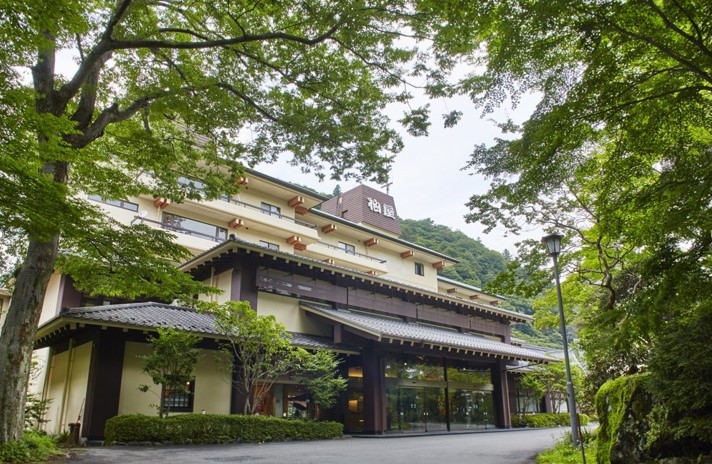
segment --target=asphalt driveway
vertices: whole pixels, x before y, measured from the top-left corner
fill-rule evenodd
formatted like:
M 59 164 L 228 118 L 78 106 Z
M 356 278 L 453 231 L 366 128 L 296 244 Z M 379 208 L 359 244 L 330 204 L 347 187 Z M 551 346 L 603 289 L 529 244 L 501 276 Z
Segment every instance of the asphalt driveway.
M 105 464 L 109 463 L 132 464 L 205 464 L 209 463 L 304 464 L 336 463 L 343 464 L 466 464 L 532 464 L 536 454 L 550 447 L 564 435 L 566 428 L 530 429 L 496 430 L 460 434 L 368 437 L 349 437 L 337 440 L 286 442 L 262 444 L 240 444 L 222 445 L 137 447 L 133 446 L 93 447 L 78 450 L 75 462 L 86 464 Z

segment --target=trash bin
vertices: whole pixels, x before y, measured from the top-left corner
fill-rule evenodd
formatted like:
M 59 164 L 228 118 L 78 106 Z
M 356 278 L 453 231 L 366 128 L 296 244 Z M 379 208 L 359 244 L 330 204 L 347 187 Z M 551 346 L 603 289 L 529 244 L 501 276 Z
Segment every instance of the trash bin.
M 67 438 L 67 445 L 74 446 L 79 445 L 80 433 L 80 429 L 81 425 L 78 421 L 77 423 L 72 423 L 68 424 L 69 428 L 69 434 Z

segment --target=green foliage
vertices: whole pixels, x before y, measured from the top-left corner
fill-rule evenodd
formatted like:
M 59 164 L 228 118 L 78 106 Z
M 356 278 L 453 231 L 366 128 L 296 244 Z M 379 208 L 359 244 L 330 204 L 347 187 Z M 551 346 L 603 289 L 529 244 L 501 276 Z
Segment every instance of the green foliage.
M 38 429 L 42 423 L 47 422 L 43 418 L 53 399 L 43 399 L 35 394 L 28 393 L 26 400 L 25 411 L 24 418 L 25 416 L 25 425 L 26 429 Z
M 687 455 L 712 452 L 712 346 L 710 342 L 712 333 L 712 312 L 708 303 L 697 308 L 690 317 L 673 321 L 668 324 L 668 331 L 658 338 L 656 348 L 651 357 L 650 362 L 649 388 L 654 392 L 656 399 L 653 416 L 656 420 L 651 435 L 651 440 L 674 440 L 684 443 Z
M 338 438 L 343 435 L 343 425 L 335 422 L 321 422 L 285 419 L 268 416 L 244 415 L 187 414 L 173 416 L 164 420 L 149 416 L 137 415 L 116 416 L 107 421 L 105 427 L 105 440 L 106 444 L 119 443 L 154 443 L 195 444 L 241 442 L 263 442 L 293 440 L 308 440 Z
M 164 403 L 163 399 L 174 393 L 183 394 L 187 393 L 186 384 L 193 379 L 193 371 L 199 357 L 199 350 L 195 347 L 202 338 L 184 331 L 168 328 L 158 328 L 158 337 L 148 337 L 152 348 L 152 354 L 140 356 L 143 363 L 143 371 L 149 375 L 155 384 L 162 386 L 157 407 L 159 418 L 168 417 L 170 410 Z M 138 388 L 145 392 L 149 390 L 148 385 L 143 385 Z
M 584 462 L 592 464 L 596 462 L 596 440 L 588 440 L 584 442 L 585 458 L 585 462 L 580 448 L 574 448 L 569 433 L 569 436 L 558 441 L 553 448 L 551 448 L 544 452 L 536 456 L 536 464 L 583 464 Z
M 334 352 L 320 350 L 313 353 L 303 352 L 296 375 L 298 381 L 304 384 L 312 402 L 316 407 L 329 408 L 334 406 L 338 397 L 347 387 L 347 379 L 340 376 L 338 368 L 340 363 Z
M 551 399 L 555 413 L 559 411 L 562 405 L 566 404 L 568 396 L 567 391 L 567 384 L 565 364 L 562 362 L 554 362 L 549 364 L 539 365 L 534 367 L 522 375 L 522 385 L 530 391 L 539 395 L 547 394 Z M 571 365 L 571 374 L 573 386 L 577 397 L 577 404 L 581 404 L 581 392 L 583 381 L 583 372 L 577 365 Z
M 516 428 L 520 427 L 547 428 L 563 426 L 570 426 L 570 417 L 568 413 L 536 413 L 534 414 L 516 414 L 511 416 L 512 427 Z M 585 414 L 579 414 L 580 427 L 588 424 L 590 420 L 589 416 Z
M 457 280 L 473 286 L 481 287 L 493 280 L 496 275 L 505 270 L 506 264 L 503 255 L 495 251 L 487 249 L 482 243 L 469 237 L 461 231 L 457 231 L 443 225 L 436 224 L 430 219 L 414 220 L 406 219 L 401 221 L 402 238 L 417 244 L 450 256 L 460 261 L 457 265 L 445 269 L 440 274 L 446 277 Z
M 211 303 L 203 304 L 201 309 L 215 316 L 216 330 L 228 340 L 222 346 L 223 357 L 218 364 L 223 370 L 227 378 L 234 382 L 245 396 L 244 414 L 253 414 L 280 375 L 284 375 L 299 369 L 299 361 L 305 355 L 303 349 L 295 349 L 290 342 L 291 336 L 273 315 L 259 315 L 252 309 L 247 301 L 230 301 L 220 305 Z
M 0 462 L 7 463 L 19 463 L 42 462 L 46 461 L 53 456 L 61 454 L 54 440 L 49 436 L 38 431 L 33 430 L 29 430 L 24 433 L 22 440 L 8 442 L 0 445 Z
M 645 388 L 645 376 L 638 375 L 617 378 L 604 384 L 596 395 L 595 404 L 600 423 L 598 431 L 597 460 L 598 464 L 609 464 L 611 460 L 611 454 L 616 448 L 619 431 L 624 426 L 624 422 L 634 420 L 643 421 L 651 405 L 646 401 L 647 395 Z M 648 432 L 642 429 L 642 433 Z

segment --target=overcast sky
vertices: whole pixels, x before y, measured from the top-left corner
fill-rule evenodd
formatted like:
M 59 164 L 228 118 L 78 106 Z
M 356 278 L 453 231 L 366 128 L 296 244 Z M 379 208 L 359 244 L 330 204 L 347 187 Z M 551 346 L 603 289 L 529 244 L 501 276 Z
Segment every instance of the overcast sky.
M 469 211 L 465 205 L 472 194 L 486 192 L 488 185 L 486 180 L 479 176 L 470 175 L 473 171 L 461 171 L 469 159 L 475 145 L 482 143 L 489 145 L 501 134 L 492 119 L 502 122 L 509 117 L 520 123 L 531 113 L 536 102 L 533 97 L 523 101 L 517 108 L 503 107 L 493 114 L 481 119 L 481 110 L 475 108 L 467 98 L 450 99 L 431 102 L 431 116 L 433 121 L 427 137 L 411 137 L 402 130 L 405 146 L 403 151 L 397 155 L 391 173 L 390 195 L 394 197 L 399 218 L 418 219 L 430 218 L 435 222 L 463 232 L 474 239 L 479 238 L 486 247 L 501 252 L 507 249 L 515 256 L 516 252 L 515 243 L 524 238 L 538 238 L 543 234 L 538 230 L 530 230 L 519 236 L 506 236 L 503 229 L 484 234 L 484 228 L 481 224 L 465 222 L 464 216 Z M 276 164 L 256 166 L 257 170 L 286 181 L 305 185 L 323 193 L 331 194 L 338 183 L 343 192 L 358 185 L 355 181 L 319 181 L 317 177 L 303 174 L 297 168 L 289 166 L 285 161 Z M 441 113 L 457 110 L 463 111 L 463 118 L 456 127 L 447 129 L 442 127 Z M 400 119 L 402 113 L 398 110 L 389 115 L 393 121 Z M 385 187 L 369 182 L 363 183 L 385 192 Z

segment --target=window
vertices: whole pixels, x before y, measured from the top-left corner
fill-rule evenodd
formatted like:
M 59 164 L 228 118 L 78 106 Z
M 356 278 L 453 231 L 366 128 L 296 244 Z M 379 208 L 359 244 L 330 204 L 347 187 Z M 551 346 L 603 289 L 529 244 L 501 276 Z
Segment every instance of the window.
M 424 267 L 423 263 L 416 262 L 415 264 L 414 262 L 414 270 L 415 274 L 420 276 L 424 276 Z
M 198 236 L 216 241 L 227 240 L 227 229 L 210 224 L 169 213 L 164 212 L 162 220 L 163 227 L 167 229 L 190 235 Z
M 88 197 L 90 200 L 121 208 L 129 210 L 129 211 L 138 212 L 139 208 L 138 204 L 134 203 L 124 200 L 115 200 L 105 199 L 98 195 L 89 195 Z
M 193 403 L 195 388 L 195 380 L 191 380 L 185 384 L 185 391 L 173 391 L 167 388 L 164 392 L 163 403 L 163 409 L 168 409 L 172 412 L 193 412 Z
M 339 242 L 337 247 L 347 253 L 354 254 L 355 254 L 355 246 L 353 245 L 342 242 Z
M 272 205 L 268 203 L 262 202 L 261 204 L 261 208 L 263 212 L 263 213 L 276 216 L 281 216 L 281 212 L 280 208 L 274 205 Z
M 279 246 L 280 245 L 269 242 L 261 240 L 259 242 L 260 247 L 261 246 L 262 246 L 271 250 L 277 251 L 279 250 Z

